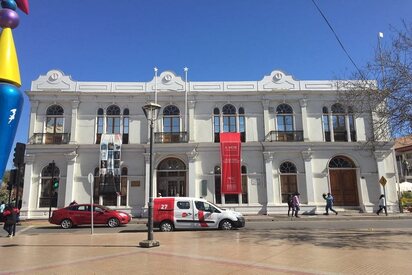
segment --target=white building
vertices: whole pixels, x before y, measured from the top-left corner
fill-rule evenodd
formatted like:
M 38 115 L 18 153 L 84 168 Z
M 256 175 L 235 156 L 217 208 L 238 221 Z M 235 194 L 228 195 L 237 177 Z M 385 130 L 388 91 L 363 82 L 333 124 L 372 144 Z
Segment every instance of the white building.
M 151 100 L 162 106 L 159 117 L 155 124 L 155 138 L 153 162 L 154 172 L 154 194 L 202 197 L 224 207 L 255 214 L 287 213 L 286 197 L 289 193 L 300 192 L 303 213 L 323 213 L 325 204 L 322 193 L 332 192 L 335 199 L 335 208 L 341 211 L 357 209 L 369 213 L 376 207 L 379 196 L 384 191 L 379 179 L 383 176 L 387 179 L 386 190 L 389 211 L 397 210 L 394 164 L 390 142 L 383 143 L 375 151 L 365 142 L 371 131 L 370 115 L 354 116 L 350 107 L 337 104 L 337 84 L 333 81 L 298 81 L 280 71 L 274 71 L 257 81 L 189 82 L 170 71 L 165 71 L 148 82 L 76 82 L 58 70 L 52 70 L 32 82 L 31 90 L 27 92 L 31 103 L 29 142 L 26 151 L 22 216 L 29 218 L 47 217 L 50 200 L 56 207 L 67 206 L 71 201 L 90 202 L 91 187 L 87 178 L 89 173 L 95 173 L 95 202 L 129 211 L 136 216 L 142 215 L 147 208 L 149 175 L 149 154 L 148 123 L 141 107 Z M 219 132 L 240 132 L 242 141 L 242 195 L 222 195 L 221 190 Z M 100 184 L 100 140 L 107 134 L 120 134 L 122 142 L 121 150 L 119 190 L 103 193 Z M 54 198 L 50 199 L 50 183 L 52 171 L 49 165 L 54 159 L 56 165 L 55 176 L 59 178 L 59 187 Z

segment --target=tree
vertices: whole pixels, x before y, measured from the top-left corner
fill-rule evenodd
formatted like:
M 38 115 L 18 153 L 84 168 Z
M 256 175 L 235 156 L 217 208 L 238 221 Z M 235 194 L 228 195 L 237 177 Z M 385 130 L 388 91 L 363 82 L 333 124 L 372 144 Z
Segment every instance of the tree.
M 6 171 L 4 174 L 2 181 L 2 183 L 0 189 L 0 201 L 8 202 L 9 191 L 7 189 L 7 184 L 9 180 L 10 171 Z
M 408 135 L 412 134 L 412 25 L 404 22 L 401 30 L 391 27 L 391 43 L 386 46 L 379 43 L 375 51 L 374 59 L 367 63 L 364 69 L 360 69 L 352 75 L 353 82 L 338 81 L 339 95 L 339 101 L 346 106 L 352 106 L 356 116 L 361 116 L 373 123 L 373 127 L 369 129 L 368 142 L 375 143 L 379 141 L 387 141 L 392 138 Z

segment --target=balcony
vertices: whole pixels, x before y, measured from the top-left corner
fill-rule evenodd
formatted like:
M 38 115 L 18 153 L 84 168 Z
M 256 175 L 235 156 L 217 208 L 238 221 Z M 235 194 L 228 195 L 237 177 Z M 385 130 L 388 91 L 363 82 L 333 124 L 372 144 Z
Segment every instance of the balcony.
M 303 137 L 303 131 L 270 131 L 268 135 L 265 138 L 266 141 L 275 142 L 273 141 L 293 142 L 299 142 L 304 140 Z
M 70 140 L 70 133 L 34 133 L 29 142 L 31 144 L 68 144 Z
M 188 141 L 188 136 L 187 132 L 157 132 L 159 133 L 154 133 L 154 143 L 187 143 Z

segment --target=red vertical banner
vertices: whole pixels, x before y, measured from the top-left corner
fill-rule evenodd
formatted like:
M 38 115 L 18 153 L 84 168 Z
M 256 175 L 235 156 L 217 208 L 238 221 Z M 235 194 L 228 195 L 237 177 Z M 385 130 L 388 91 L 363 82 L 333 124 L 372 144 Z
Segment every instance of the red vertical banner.
M 221 190 L 222 194 L 238 194 L 242 193 L 241 174 L 241 150 L 240 133 L 220 133 L 221 156 L 222 178 Z

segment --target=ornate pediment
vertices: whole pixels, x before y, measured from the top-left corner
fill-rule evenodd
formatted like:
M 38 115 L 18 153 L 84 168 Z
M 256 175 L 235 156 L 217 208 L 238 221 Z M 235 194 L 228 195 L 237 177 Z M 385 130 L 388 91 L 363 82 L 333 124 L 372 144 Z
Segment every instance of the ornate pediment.
M 70 76 L 66 76 L 62 71 L 56 70 L 50 70 L 46 75 L 42 75 L 36 80 L 32 82 L 31 91 L 43 91 L 47 90 L 54 91 L 75 91 L 76 86 L 76 82 L 72 80 Z
M 182 91 L 182 93 L 185 89 L 185 83 L 180 76 L 177 76 L 174 72 L 170 71 L 163 71 L 157 78 L 157 89 L 158 92 L 167 91 Z M 156 79 L 156 78 L 152 78 L 154 79 L 148 83 L 147 87 L 148 91 L 154 91 L 156 87 L 155 83 Z
M 283 72 L 279 70 L 276 70 L 271 72 L 270 76 L 265 76 L 258 84 L 258 89 L 267 91 L 270 90 L 298 90 L 299 88 L 299 82 L 293 79 L 292 75 L 287 75 Z

